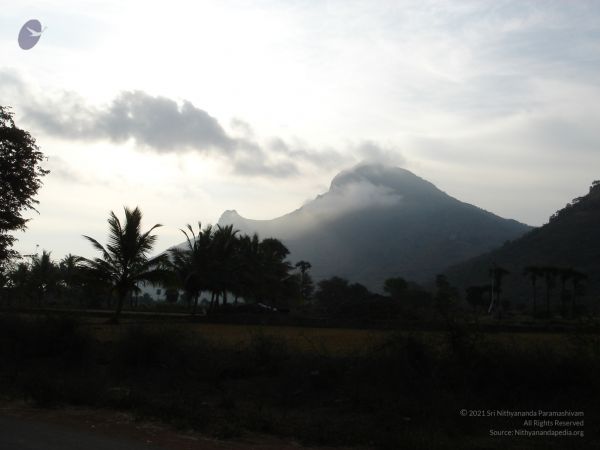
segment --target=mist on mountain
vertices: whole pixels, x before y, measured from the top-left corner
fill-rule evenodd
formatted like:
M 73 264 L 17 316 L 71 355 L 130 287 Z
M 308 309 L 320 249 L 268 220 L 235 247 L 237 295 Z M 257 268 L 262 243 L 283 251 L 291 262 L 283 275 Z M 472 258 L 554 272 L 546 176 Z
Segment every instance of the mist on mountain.
M 432 184 L 405 169 L 377 164 L 361 164 L 341 172 L 333 178 L 329 190 L 292 212 L 270 220 L 253 220 L 242 217 L 234 210 L 224 212 L 219 221 L 220 226 L 231 224 L 243 234 L 258 233 L 260 237 L 277 237 L 291 250 L 291 261 L 306 260 L 311 261 L 313 274 L 316 281 L 335 275 L 364 284 L 373 290 L 381 290 L 384 280 L 395 275 L 418 281 L 427 281 L 449 266 L 489 250 L 528 231 L 530 227 L 516 221 L 501 218 L 492 213 L 453 198 Z

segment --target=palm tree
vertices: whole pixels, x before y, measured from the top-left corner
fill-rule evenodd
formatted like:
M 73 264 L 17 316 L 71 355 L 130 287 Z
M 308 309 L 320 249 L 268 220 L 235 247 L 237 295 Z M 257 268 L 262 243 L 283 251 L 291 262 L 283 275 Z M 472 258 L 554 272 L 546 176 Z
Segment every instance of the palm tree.
M 238 241 L 235 261 L 233 289 L 232 291 L 235 297 L 235 304 L 237 300 L 240 296 L 246 301 L 256 301 L 259 297 L 259 281 L 261 276 L 260 255 L 260 241 L 258 235 L 254 234 L 253 236 L 244 235 L 239 238 Z
M 541 268 L 536 266 L 527 266 L 524 270 L 523 274 L 526 276 L 529 276 L 531 283 L 533 291 L 532 304 L 533 302 L 533 314 L 535 315 L 537 312 L 537 287 L 536 289 L 537 282 L 537 278 L 542 276 L 543 272 Z
M 312 295 L 314 290 L 313 280 L 308 272 L 312 267 L 311 263 L 303 260 L 301 260 L 295 264 L 295 267 L 299 269 L 300 273 L 300 288 L 301 294 L 303 301 L 307 301 Z M 398 278 L 394 280 L 402 280 Z
M 31 276 L 36 293 L 36 299 L 38 304 L 41 304 L 48 294 L 56 292 L 56 290 L 58 279 L 58 269 L 51 259 L 51 252 L 43 251 L 41 256 L 35 255 L 32 259 L 31 272 Z
M 555 286 L 555 280 L 558 273 L 558 268 L 551 266 L 546 266 L 541 268 L 544 278 L 546 286 L 546 312 L 549 317 L 550 313 L 550 297 L 551 291 Z
M 238 246 L 238 240 L 237 236 L 238 230 L 234 230 L 232 225 L 222 226 L 218 225 L 214 233 L 211 249 L 211 261 L 210 265 L 212 274 L 211 281 L 211 289 L 213 293 L 211 301 L 211 308 L 219 306 L 219 299 L 222 295 L 223 306 L 227 303 L 227 292 L 235 291 L 235 278 L 234 274 L 235 266 L 235 257 Z
M 162 254 L 153 258 L 148 257 L 158 237 L 150 233 L 162 225 L 156 224 L 143 234 L 141 228 L 142 214 L 138 207 L 132 210 L 124 207 L 125 221 L 123 225 L 112 210 L 108 218 L 109 230 L 108 244 L 104 247 L 96 240 L 88 236 L 84 236 L 103 256 L 92 259 L 83 258 L 86 265 L 97 277 L 109 281 L 117 296 L 117 303 L 114 315 L 110 322 L 118 323 L 124 301 L 129 294 L 135 290 L 138 282 L 147 281 L 154 283 L 161 281 L 165 277 L 164 265 L 168 263 L 168 258 L 166 254 Z
M 566 286 L 567 282 L 572 278 L 574 272 L 572 268 L 557 268 L 556 271 L 560 279 L 561 283 L 561 289 L 560 293 L 561 303 L 561 314 L 564 318 L 567 314 L 567 295 L 568 297 Z
M 209 273 L 208 268 L 210 253 L 213 237 L 213 230 L 211 225 L 207 226 L 203 231 L 200 222 L 198 222 L 198 234 L 196 235 L 191 225 L 187 225 L 187 231 L 181 230 L 186 238 L 186 249 L 176 247 L 169 250 L 170 258 L 170 267 L 176 277 L 178 285 L 184 290 L 187 298 L 194 301 L 192 315 L 196 314 L 199 296 L 202 291 L 209 287 L 208 277 Z
M 14 295 L 18 300 L 23 301 L 29 300 L 31 296 L 31 273 L 30 266 L 24 262 L 19 262 L 9 274 L 9 279 L 13 289 Z
M 491 300 L 490 305 L 488 309 L 488 313 L 490 313 L 494 310 L 496 305 L 501 305 L 500 300 L 500 295 L 502 290 L 502 286 L 503 278 L 511 272 L 505 269 L 494 264 L 489 271 L 490 276 L 492 280 L 491 287 Z
M 74 298 L 76 293 L 77 293 L 80 298 L 80 302 L 82 299 L 81 292 L 76 292 L 81 289 L 82 273 L 82 268 L 81 263 L 84 258 L 68 253 L 59 263 L 59 270 L 61 283 L 66 291 L 68 300 Z
M 578 295 L 580 288 L 580 283 L 589 277 L 584 273 L 573 269 L 571 276 L 573 291 L 571 298 L 571 315 L 574 315 L 576 310 L 576 296 Z

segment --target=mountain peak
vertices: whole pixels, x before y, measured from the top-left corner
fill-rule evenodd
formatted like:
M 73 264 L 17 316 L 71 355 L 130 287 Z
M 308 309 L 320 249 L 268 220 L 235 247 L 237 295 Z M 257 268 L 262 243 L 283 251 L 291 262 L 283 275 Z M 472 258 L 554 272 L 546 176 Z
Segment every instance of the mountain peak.
M 234 210 L 224 211 L 218 223 L 222 225 L 231 224 L 243 234 L 280 238 L 289 249 L 293 261 L 304 260 L 312 262 L 314 278 L 321 279 L 336 275 L 360 282 L 374 289 L 380 289 L 385 279 L 396 275 L 421 281 L 441 272 L 448 266 L 482 253 L 510 239 L 515 239 L 530 229 L 526 225 L 504 219 L 455 199 L 406 169 L 380 164 L 360 164 L 338 174 L 332 181 L 330 190 L 290 213 L 270 220 L 245 219 Z
M 330 190 L 333 191 L 341 189 L 351 184 L 366 183 L 387 188 L 392 191 L 405 195 L 413 193 L 425 193 L 430 194 L 442 192 L 431 183 L 419 177 L 408 170 L 398 167 L 385 165 L 377 163 L 361 163 L 349 169 L 342 171 L 332 179 Z
M 219 223 L 231 223 L 232 220 L 237 218 L 241 218 L 241 217 L 238 212 L 234 209 L 232 210 L 227 210 L 223 212 L 218 222 Z

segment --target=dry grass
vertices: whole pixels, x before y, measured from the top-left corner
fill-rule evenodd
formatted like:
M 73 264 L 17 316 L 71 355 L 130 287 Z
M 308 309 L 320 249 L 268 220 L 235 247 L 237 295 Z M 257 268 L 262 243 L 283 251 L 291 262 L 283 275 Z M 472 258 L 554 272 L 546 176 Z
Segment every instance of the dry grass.
M 417 336 L 433 347 L 441 348 L 445 341 L 445 333 L 441 331 L 400 331 L 334 328 L 222 324 L 166 323 L 159 323 L 155 321 L 135 322 L 123 322 L 120 326 L 107 325 L 98 320 L 91 320 L 87 324 L 95 336 L 102 341 L 114 341 L 132 326 L 144 328 L 175 328 L 186 333 L 196 334 L 212 344 L 219 346 L 233 347 L 246 345 L 254 336 L 261 335 L 282 339 L 292 348 L 300 351 L 328 355 L 337 355 L 364 354 L 382 343 L 394 333 Z M 517 349 L 540 348 L 569 351 L 568 341 L 566 333 L 546 332 L 493 332 L 481 334 L 481 338 L 491 344 L 496 343 Z

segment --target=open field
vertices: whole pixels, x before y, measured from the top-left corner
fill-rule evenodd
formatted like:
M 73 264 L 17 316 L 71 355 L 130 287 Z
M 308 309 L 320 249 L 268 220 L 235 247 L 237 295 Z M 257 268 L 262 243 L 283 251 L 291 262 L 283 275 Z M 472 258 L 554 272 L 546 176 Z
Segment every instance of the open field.
M 189 315 L 180 313 L 152 313 L 136 312 L 124 317 L 119 325 L 106 324 L 106 311 L 99 311 L 94 314 L 82 316 L 77 319 L 82 327 L 101 342 L 110 342 L 118 340 L 133 327 L 145 330 L 177 330 L 185 335 L 197 336 L 218 347 L 243 347 L 256 337 L 263 336 L 280 340 L 296 351 L 325 355 L 343 355 L 364 354 L 383 345 L 387 340 L 396 335 L 415 338 L 435 349 L 443 349 L 447 342 L 447 331 L 439 324 L 437 330 L 423 330 L 400 326 L 396 329 L 370 329 L 358 328 L 273 325 L 200 322 L 189 320 Z M 581 327 L 575 322 L 564 321 L 554 324 L 554 328 L 564 328 L 564 331 L 547 331 L 540 328 L 539 324 L 524 325 L 520 323 L 507 321 L 503 324 L 484 322 L 470 328 L 471 338 L 481 343 L 524 349 L 536 348 L 558 352 L 572 351 L 581 334 Z M 28 317 L 45 316 L 45 314 L 26 314 L 21 316 Z M 595 336 L 595 331 L 589 332 L 589 326 L 585 336 Z M 63 315 L 54 310 L 50 315 Z M 75 309 L 66 315 L 77 314 Z
M 56 407 L 73 405 L 128 411 L 141 418 L 161 420 L 180 429 L 193 429 L 210 436 L 229 440 L 258 432 L 311 445 L 395 449 L 520 449 L 531 448 L 562 449 L 567 444 L 576 444 L 578 448 L 597 448 L 599 438 L 595 424 L 600 413 L 596 399 L 600 392 L 600 355 L 597 335 L 585 335 L 531 332 L 483 332 L 459 322 L 438 331 L 405 331 L 220 324 L 127 319 L 119 325 L 107 325 L 102 318 L 75 319 L 66 317 L 0 315 L 1 395 L 8 399 L 26 399 L 35 405 Z M 519 425 L 513 419 L 463 418 L 458 411 L 463 410 L 507 410 L 584 411 L 586 439 L 489 439 L 489 428 Z
M 447 334 L 443 331 L 402 331 L 353 329 L 341 328 L 324 328 L 260 325 L 215 324 L 209 323 L 198 324 L 192 323 L 180 323 L 174 324 L 150 322 L 127 322 L 117 326 L 100 323 L 90 323 L 86 325 L 95 337 L 103 341 L 116 340 L 132 327 L 148 329 L 174 328 L 191 335 L 197 335 L 216 346 L 235 347 L 244 346 L 257 336 L 264 336 L 282 340 L 293 349 L 305 352 L 327 355 L 349 355 L 367 352 L 384 344 L 393 335 L 411 336 L 434 347 L 444 347 Z M 482 341 L 519 348 L 529 348 L 533 347 L 550 348 L 556 351 L 567 348 L 573 341 L 572 333 L 556 332 L 483 332 L 474 338 Z

